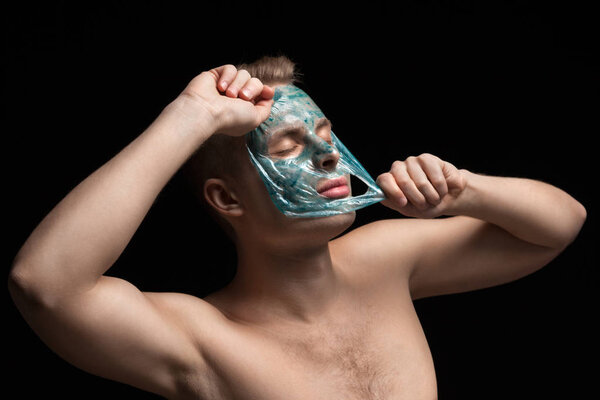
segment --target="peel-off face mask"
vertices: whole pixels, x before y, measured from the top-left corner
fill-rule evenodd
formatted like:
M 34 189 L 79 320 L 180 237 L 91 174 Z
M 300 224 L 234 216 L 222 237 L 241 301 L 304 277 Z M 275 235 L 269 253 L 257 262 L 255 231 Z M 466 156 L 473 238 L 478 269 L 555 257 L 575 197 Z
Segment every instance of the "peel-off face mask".
M 383 192 L 358 161 L 328 128 L 329 124 L 323 113 L 304 91 L 292 85 L 276 87 L 270 116 L 254 130 L 246 134 L 246 145 L 250 158 L 262 179 L 275 206 L 285 215 L 291 217 L 322 217 L 345 213 L 371 205 L 384 199 Z M 351 175 L 361 180 L 368 188 L 364 195 L 352 196 L 349 189 Z

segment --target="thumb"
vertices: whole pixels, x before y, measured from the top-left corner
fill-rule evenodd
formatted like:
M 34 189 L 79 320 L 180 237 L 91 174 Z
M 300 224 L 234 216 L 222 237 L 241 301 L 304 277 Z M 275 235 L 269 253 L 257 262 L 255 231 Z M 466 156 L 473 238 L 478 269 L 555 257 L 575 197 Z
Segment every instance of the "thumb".
M 449 193 L 455 195 L 459 194 L 463 190 L 465 185 L 465 181 L 463 176 L 461 172 L 451 163 L 445 162 L 444 164 L 443 171 L 444 175 L 445 175 Z
M 272 99 L 262 99 L 255 104 L 255 110 L 257 111 L 259 119 L 259 124 L 266 120 L 269 116 L 270 114 L 271 108 L 274 102 Z
M 262 91 L 258 100 L 255 104 L 261 119 L 260 122 L 262 122 L 267 119 L 270 113 L 271 108 L 274 102 L 273 99 L 274 93 L 274 89 L 268 85 L 264 85 Z

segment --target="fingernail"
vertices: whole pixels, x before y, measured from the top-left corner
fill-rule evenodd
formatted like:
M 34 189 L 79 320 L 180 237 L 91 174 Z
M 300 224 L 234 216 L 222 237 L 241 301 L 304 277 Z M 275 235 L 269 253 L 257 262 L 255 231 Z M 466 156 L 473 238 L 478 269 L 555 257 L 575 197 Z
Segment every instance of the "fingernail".
M 246 98 L 250 98 L 250 95 L 249 90 L 245 89 L 244 88 L 241 92 Z
M 238 93 L 236 89 L 235 91 L 235 87 L 230 87 L 232 86 L 228 87 L 226 91 L 226 95 L 227 95 L 231 97 L 237 97 Z
M 221 82 L 221 87 L 223 91 L 227 89 L 228 86 L 228 82 L 224 81 Z

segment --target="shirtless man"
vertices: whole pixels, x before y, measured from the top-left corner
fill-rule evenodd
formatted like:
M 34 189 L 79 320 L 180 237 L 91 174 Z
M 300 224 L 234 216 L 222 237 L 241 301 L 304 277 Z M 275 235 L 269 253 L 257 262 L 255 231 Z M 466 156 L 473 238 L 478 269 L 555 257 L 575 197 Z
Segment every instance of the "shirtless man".
M 393 163 L 390 170 L 376 179 L 387 198 L 382 203 L 409 218 L 376 221 L 339 236 L 354 222 L 355 212 L 317 218 L 288 218 L 276 208 L 245 148 L 244 135 L 269 117 L 275 88 L 293 82 L 293 64 L 285 58 L 266 58 L 239 69 L 229 64 L 199 74 L 146 131 L 72 190 L 40 223 L 17 254 L 9 279 L 9 290 L 21 314 L 45 343 L 67 361 L 86 371 L 173 399 L 411 399 L 436 399 L 436 379 L 431 354 L 413 306 L 413 299 L 473 290 L 508 282 L 532 273 L 551 261 L 574 240 L 587 216 L 583 206 L 566 193 L 549 184 L 526 179 L 485 176 L 461 169 L 428 153 Z M 143 292 L 124 280 L 103 275 L 119 257 L 163 187 L 188 159 L 201 166 L 198 192 L 233 238 L 238 252 L 238 271 L 231 284 L 203 299 L 184 294 Z M 315 169 L 336 169 L 339 153 L 315 154 L 312 162 Z M 331 125 L 325 118 L 319 125 L 314 139 L 331 144 Z M 305 140 L 278 143 L 277 152 L 302 150 Z

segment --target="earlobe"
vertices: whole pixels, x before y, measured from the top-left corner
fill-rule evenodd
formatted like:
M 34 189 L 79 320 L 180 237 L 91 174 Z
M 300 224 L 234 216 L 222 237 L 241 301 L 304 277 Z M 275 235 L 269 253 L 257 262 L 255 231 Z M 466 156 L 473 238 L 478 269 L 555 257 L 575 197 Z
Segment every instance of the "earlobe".
M 204 191 L 203 193 L 208 203 L 219 213 L 225 216 L 237 217 L 243 215 L 243 210 L 239 201 L 236 195 L 230 187 L 227 182 L 222 179 L 210 178 L 204 183 Z

